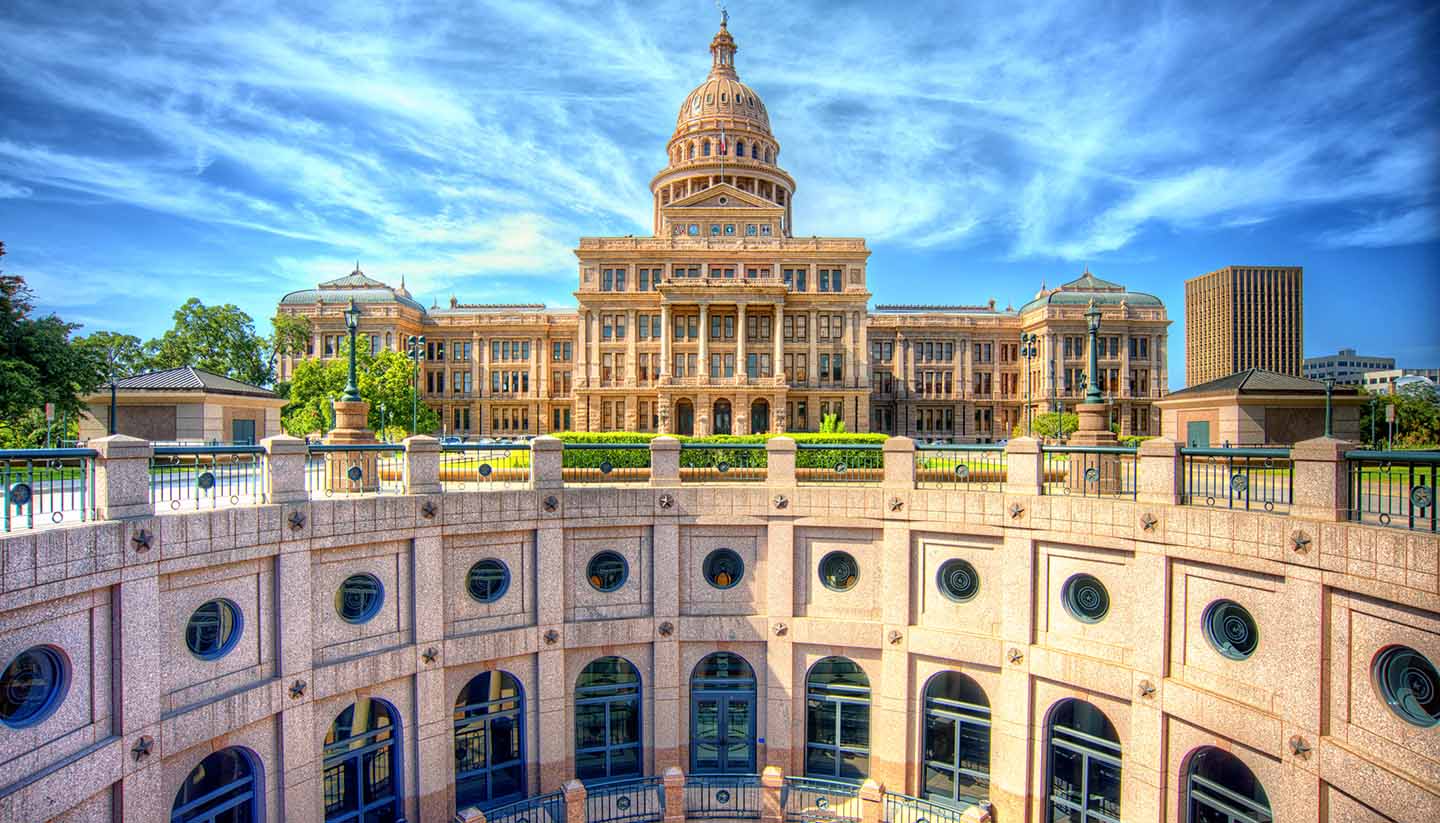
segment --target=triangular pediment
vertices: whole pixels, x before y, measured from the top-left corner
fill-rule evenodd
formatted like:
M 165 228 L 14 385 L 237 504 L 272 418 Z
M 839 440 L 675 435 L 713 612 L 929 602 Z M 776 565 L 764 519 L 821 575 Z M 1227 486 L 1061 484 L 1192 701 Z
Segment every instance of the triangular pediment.
M 759 196 L 741 190 L 729 184 L 720 184 L 695 193 L 667 204 L 664 208 L 747 208 L 783 211 L 782 207 Z

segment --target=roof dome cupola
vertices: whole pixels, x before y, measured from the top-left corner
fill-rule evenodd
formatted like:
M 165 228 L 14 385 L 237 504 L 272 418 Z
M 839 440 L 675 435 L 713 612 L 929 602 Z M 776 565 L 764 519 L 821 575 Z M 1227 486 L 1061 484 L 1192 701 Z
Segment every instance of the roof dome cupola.
M 734 67 L 734 55 L 737 49 L 734 41 L 728 31 L 728 12 L 722 12 L 722 20 L 720 29 L 711 42 L 710 49 L 712 56 L 712 66 L 710 77 L 724 76 L 734 79 L 739 79 Z

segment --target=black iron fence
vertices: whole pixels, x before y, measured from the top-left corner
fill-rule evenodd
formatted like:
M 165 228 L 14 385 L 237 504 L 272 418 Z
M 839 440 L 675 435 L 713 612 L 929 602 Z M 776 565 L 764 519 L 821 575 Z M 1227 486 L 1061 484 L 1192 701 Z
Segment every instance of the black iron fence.
M 1351 521 L 1376 523 L 1380 525 L 1435 532 L 1437 528 L 1437 477 L 1440 473 L 1440 452 L 1356 450 L 1346 453 L 1348 484 L 1348 516 Z
M 348 445 L 310 444 L 306 467 L 306 489 L 311 497 L 327 497 L 341 495 L 376 494 L 397 494 L 403 491 L 405 454 L 403 445 L 378 443 Z
M 934 444 L 917 446 L 915 475 L 916 485 L 920 488 L 962 488 L 997 491 L 1001 489 L 1006 478 L 1006 458 L 1004 447 L 991 444 Z
M 439 476 L 442 486 L 449 491 L 476 490 L 502 484 L 524 485 L 529 482 L 531 475 L 531 451 L 528 443 L 462 443 L 443 445 L 440 459 Z
M 34 528 L 38 521 L 41 525 L 92 520 L 95 514 L 95 485 L 94 462 L 97 452 L 87 448 L 65 448 L 61 449 L 34 449 L 0 450 L 0 487 L 3 491 L 3 531 Z
M 953 805 L 935 802 L 911 796 L 886 792 L 884 798 L 883 819 L 884 823 L 960 823 L 965 810 L 972 804 L 963 804 Z
M 682 482 L 717 482 L 764 481 L 767 476 L 767 453 L 764 443 L 703 443 L 681 442 L 680 473 Z
M 176 446 L 154 446 L 149 469 L 150 499 L 157 511 L 186 509 L 213 508 L 224 505 L 257 505 L 265 502 L 265 452 L 263 447 L 246 445 Z
M 665 814 L 663 780 L 659 777 L 642 777 L 625 780 L 587 785 L 586 816 L 588 823 L 661 823 Z
M 760 779 L 755 775 L 690 775 L 685 782 L 685 810 L 687 818 L 700 819 L 730 819 L 747 820 L 760 818 L 762 806 Z
M 857 823 L 862 817 L 857 783 L 812 778 L 786 777 L 782 789 L 781 804 L 787 823 Z
M 1249 448 L 1245 447 L 1195 448 L 1181 448 L 1182 464 L 1180 499 L 1182 505 L 1219 507 L 1282 513 L 1288 512 L 1293 501 L 1293 468 L 1289 448 Z
M 484 817 L 487 823 L 566 823 L 566 805 L 563 791 L 556 791 L 527 798 L 485 810 Z M 461 816 L 457 815 L 457 821 L 464 820 Z
M 1086 446 L 1056 446 L 1044 445 L 1041 493 L 1047 495 L 1065 495 L 1087 497 L 1118 497 L 1135 499 L 1138 491 L 1138 460 L 1136 447 Z
M 649 444 L 644 442 L 634 443 L 570 443 L 566 442 L 562 456 L 562 478 L 564 483 L 607 483 L 648 482 L 650 477 L 651 457 Z
M 884 460 L 883 445 L 879 443 L 858 443 L 836 444 L 801 442 L 797 444 L 796 461 L 796 478 L 799 483 L 878 483 L 884 479 Z

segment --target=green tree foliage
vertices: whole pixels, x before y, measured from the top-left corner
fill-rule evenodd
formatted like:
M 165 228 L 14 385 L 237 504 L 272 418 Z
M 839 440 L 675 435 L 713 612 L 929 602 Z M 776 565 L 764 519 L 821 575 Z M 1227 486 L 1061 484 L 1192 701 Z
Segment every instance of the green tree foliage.
M 1066 438 L 1078 429 L 1078 415 L 1074 413 L 1062 412 L 1045 412 L 1034 416 L 1032 426 L 1034 436 L 1038 438 Z M 1023 437 L 1027 433 L 1023 423 L 1014 427 L 1012 437 Z
M 838 415 L 830 414 L 823 417 L 819 433 L 826 434 L 838 434 L 846 432 L 846 427 L 844 422 L 838 419 Z
M 327 430 L 334 425 L 329 402 L 342 398 L 348 377 L 348 342 L 342 346 L 335 359 L 325 362 L 315 359 L 303 360 L 296 365 L 289 387 L 289 403 L 282 412 L 282 424 L 286 432 L 297 437 Z M 387 350 L 372 356 L 367 348 L 359 347 L 357 355 L 357 381 L 362 399 L 370 403 L 368 425 L 374 431 L 380 431 L 382 402 L 386 407 L 385 422 L 392 433 L 398 428 L 409 435 L 414 392 L 412 387 L 413 363 L 401 353 Z M 422 401 L 419 405 L 419 433 L 432 433 L 439 429 L 439 416 Z
M 77 326 L 52 315 L 34 317 L 33 296 L 23 278 L 0 272 L 0 428 L 9 432 L 5 437 L 12 442 L 34 427 L 28 424 L 46 403 L 54 403 L 57 415 L 76 416 L 82 407 L 82 397 L 98 388 L 101 378 L 99 365 L 90 353 L 73 344 L 70 335 Z M 0 257 L 5 253 L 0 242 Z
M 276 357 L 305 355 L 312 330 L 312 325 L 309 317 L 278 313 L 271 319 L 272 331 L 270 339 L 270 348 Z
M 161 337 L 145 344 L 150 369 L 165 369 L 190 366 L 256 385 L 268 385 L 273 376 L 269 355 L 269 343 L 256 334 L 253 318 L 232 304 L 208 306 L 192 296 L 173 314 L 174 326 Z
M 1386 407 L 1395 406 L 1395 416 L 1393 449 L 1431 449 L 1440 445 L 1440 394 L 1435 386 L 1422 383 L 1412 383 L 1402 387 L 1394 394 L 1375 395 L 1378 402 L 1374 405 L 1375 429 L 1375 441 L 1369 445 L 1383 447 L 1390 432 L 1390 424 L 1386 422 Z M 1360 437 L 1369 442 L 1372 407 L 1368 403 L 1361 408 Z
M 85 350 L 100 365 L 102 379 L 107 380 L 124 378 L 148 371 L 148 363 L 143 344 L 138 337 L 106 331 L 96 331 L 83 337 L 76 338 L 75 344 Z

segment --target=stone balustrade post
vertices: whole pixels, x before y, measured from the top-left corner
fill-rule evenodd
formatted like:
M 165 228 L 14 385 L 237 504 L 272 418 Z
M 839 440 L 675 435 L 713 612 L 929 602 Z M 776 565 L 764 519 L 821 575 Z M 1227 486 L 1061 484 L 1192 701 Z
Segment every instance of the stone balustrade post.
M 438 438 L 426 435 L 414 435 L 404 439 L 404 489 L 406 494 L 413 495 L 437 494 L 441 492 L 440 465 L 441 448 Z
M 685 776 L 682 770 L 675 766 L 670 766 L 663 771 L 664 799 L 664 823 L 684 823 L 686 814 L 685 805 Z
M 455 818 L 455 823 L 486 823 L 486 818 L 482 810 L 474 806 L 467 806 L 457 810 Z
M 1138 465 L 1138 485 L 1137 498 L 1138 502 L 1174 505 L 1179 504 L 1184 490 L 1183 457 L 1181 453 L 1182 443 L 1167 437 L 1156 437 L 1140 443 L 1137 455 Z
M 266 502 L 273 504 L 303 502 L 309 497 L 305 485 L 305 470 L 308 457 L 308 445 L 303 439 L 287 435 L 276 435 L 265 438 L 260 442 L 266 453 L 264 471 L 264 492 Z
M 890 437 L 883 444 L 883 462 L 884 468 L 883 487 L 890 489 L 913 489 L 915 485 L 916 449 L 914 441 L 909 437 Z
M 587 796 L 587 791 L 583 783 L 577 779 L 571 779 L 564 784 L 563 788 L 565 803 L 565 823 L 588 823 Z
M 1006 494 L 1038 495 L 1043 485 L 1044 459 L 1039 440 L 1030 437 L 1012 438 L 1005 447 L 1006 459 L 1006 479 L 1004 490 Z
M 796 441 L 789 437 L 779 436 L 767 439 L 765 443 L 767 458 L 767 481 L 770 485 L 791 486 L 796 485 Z
M 884 816 L 884 787 L 872 778 L 867 778 L 862 784 L 859 790 L 859 796 L 861 807 L 860 823 L 882 823 Z
M 1349 510 L 1347 464 L 1343 454 L 1347 451 L 1356 448 L 1356 444 L 1327 437 L 1321 437 L 1294 444 L 1291 450 L 1293 469 L 1293 500 L 1291 510 L 1292 516 L 1331 522 L 1346 520 Z
M 651 463 L 650 486 L 666 486 L 677 485 L 681 482 L 680 475 L 680 465 L 681 443 L 677 438 L 669 436 L 661 436 L 650 440 Z
M 760 777 L 761 789 L 761 823 L 782 823 L 784 816 L 784 812 L 781 801 L 781 797 L 784 779 L 782 770 L 776 766 L 768 766 L 763 769 Z
M 540 436 L 531 441 L 531 477 L 532 487 L 536 489 L 555 489 L 563 487 L 563 476 L 562 472 L 564 443 L 557 438 L 550 436 Z
M 961 823 L 990 823 L 994 820 L 993 811 L 991 804 L 987 802 L 982 802 L 966 808 L 960 817 Z
M 153 454 L 153 445 L 148 441 L 126 435 L 112 435 L 90 441 L 89 446 L 96 450 L 95 469 L 95 507 L 97 520 L 110 520 L 153 516 L 155 509 L 150 497 L 149 465 Z

